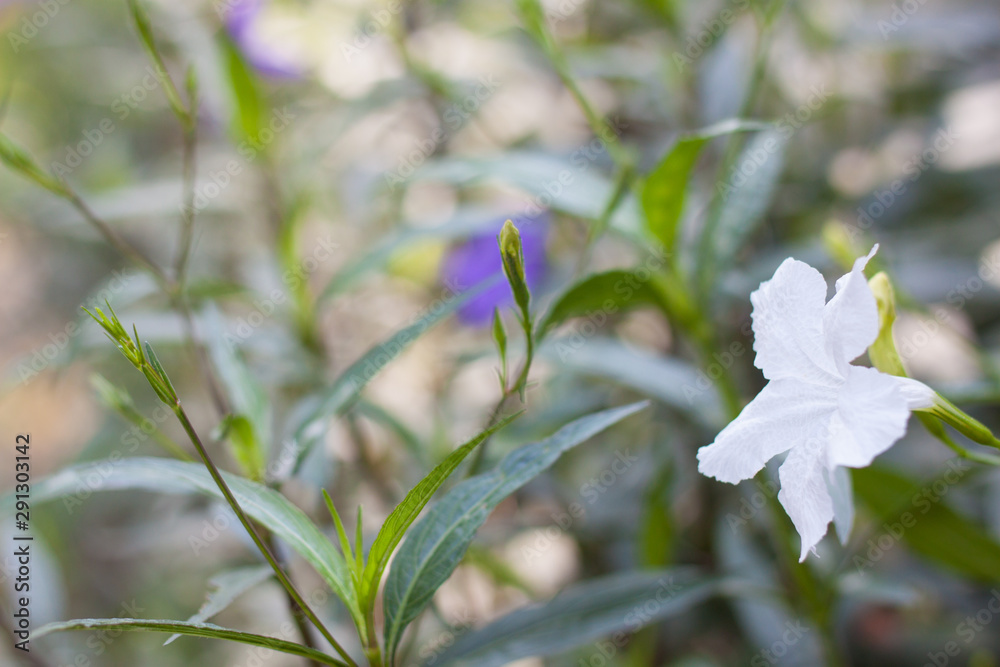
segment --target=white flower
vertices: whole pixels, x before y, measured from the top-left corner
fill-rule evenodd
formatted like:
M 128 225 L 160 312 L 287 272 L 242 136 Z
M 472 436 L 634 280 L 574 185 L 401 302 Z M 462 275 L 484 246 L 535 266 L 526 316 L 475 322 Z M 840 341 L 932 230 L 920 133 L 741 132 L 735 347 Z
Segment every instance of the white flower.
M 877 338 L 879 325 L 876 302 L 862 270 L 877 250 L 877 244 L 868 256 L 857 259 L 851 272 L 836 281 L 836 295 L 827 303 L 827 283 L 817 269 L 791 258 L 784 260 L 773 277 L 752 294 L 755 364 L 769 381 L 757 397 L 712 442 L 698 451 L 700 473 L 733 484 L 752 477 L 775 455 L 789 452 L 779 471 L 781 488 L 778 497 L 801 536 L 801 561 L 826 533 L 829 522 L 834 519 L 841 538 L 845 540 L 853 520 L 850 479 L 843 467 L 862 468 L 904 435 L 911 410 L 932 407 L 935 392 L 920 382 L 879 372 L 875 369 L 850 365 Z

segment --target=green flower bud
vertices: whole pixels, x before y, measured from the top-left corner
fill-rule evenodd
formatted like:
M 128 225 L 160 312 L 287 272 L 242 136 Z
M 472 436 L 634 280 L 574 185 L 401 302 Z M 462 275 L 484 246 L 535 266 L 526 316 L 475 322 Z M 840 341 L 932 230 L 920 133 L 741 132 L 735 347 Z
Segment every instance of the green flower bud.
M 516 304 L 517 304 L 526 322 L 528 320 L 529 312 L 530 293 L 526 281 L 521 240 L 519 232 L 511 220 L 507 220 L 498 236 L 498 241 L 501 253 L 504 271 L 512 290 Z
M 894 291 L 888 276 L 885 272 L 879 272 L 869 281 L 869 285 L 875 297 L 878 308 L 879 320 L 879 331 L 878 336 L 867 352 L 874 367 L 885 373 L 906 378 L 906 372 L 893 340 L 892 329 L 896 317 Z

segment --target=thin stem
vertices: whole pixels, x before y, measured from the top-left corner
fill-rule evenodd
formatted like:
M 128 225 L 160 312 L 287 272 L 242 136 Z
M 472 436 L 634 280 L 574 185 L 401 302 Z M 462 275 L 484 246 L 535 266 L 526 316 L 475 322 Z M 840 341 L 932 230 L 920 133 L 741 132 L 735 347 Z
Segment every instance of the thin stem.
M 193 315 L 183 293 L 175 291 L 171 296 L 172 301 L 182 318 L 187 344 L 206 383 L 212 403 L 219 417 L 223 417 L 231 412 L 230 406 L 215 374 L 205 345 L 199 343 Z
M 300 595 L 257 532 L 225 481 L 221 473 L 209 456 L 201 440 L 187 416 L 179 401 L 173 407 L 175 413 L 224 497 L 259 550 L 273 570 L 277 579 L 306 616 L 350 667 L 357 667 L 357 664 L 337 641 Z
M 315 650 L 319 650 L 313 639 L 305 615 L 301 608 L 286 589 L 284 592 L 286 596 L 291 614 L 302 638 L 303 645 Z M 258 527 L 261 533 L 263 541 L 275 556 L 276 563 L 284 570 L 286 566 L 285 560 L 273 538 L 273 535 L 265 527 Z M 309 659 L 309 667 L 318 667 L 318 663 L 314 660 Z
M 117 233 L 111 226 L 97 216 L 76 192 L 66 185 L 66 199 L 104 238 L 110 244 L 140 267 L 149 272 L 165 292 L 171 292 L 173 288 L 173 283 L 161 269 L 151 260 Z
M 196 211 L 194 203 L 196 171 L 197 135 L 197 123 L 195 122 L 184 132 L 182 165 L 183 195 L 182 214 L 179 245 L 179 253 L 175 268 L 175 273 L 178 290 L 183 290 L 193 242 L 193 236 Z
M 499 400 L 492 411 L 487 422 L 486 429 L 492 426 L 499 420 L 504 405 L 508 399 L 516 393 L 520 395 L 523 402 L 524 398 L 524 391 L 526 387 L 528 376 L 534 355 L 534 336 L 531 330 L 531 323 L 527 312 L 523 312 L 522 317 L 522 323 L 526 336 L 526 355 L 519 375 L 514 384 L 504 390 Z M 485 453 L 492 436 L 489 436 L 477 447 L 465 477 L 471 477 L 479 472 L 485 460 Z

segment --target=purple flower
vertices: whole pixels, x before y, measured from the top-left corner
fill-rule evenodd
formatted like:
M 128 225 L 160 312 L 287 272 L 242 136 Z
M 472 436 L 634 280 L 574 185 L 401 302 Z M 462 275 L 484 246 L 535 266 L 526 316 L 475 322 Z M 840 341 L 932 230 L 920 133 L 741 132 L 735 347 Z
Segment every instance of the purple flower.
M 495 276 L 500 276 L 498 281 L 464 304 L 458 311 L 459 319 L 465 324 L 479 326 L 489 324 L 495 308 L 503 309 L 514 304 L 511 288 L 503 277 L 503 267 L 497 236 L 507 218 L 502 218 L 486 228 L 487 230 L 470 237 L 449 252 L 442 263 L 441 275 L 444 282 L 458 291 L 467 290 Z M 536 218 L 512 218 L 521 235 L 526 281 L 533 291 L 544 280 L 548 267 L 545 245 L 548 217 L 544 214 Z
M 301 69 L 288 54 L 261 39 L 259 29 L 260 15 L 267 0 L 228 0 L 223 8 L 223 17 L 226 29 L 236 46 L 250 65 L 263 75 L 281 79 L 293 79 L 301 77 L 302 73 Z

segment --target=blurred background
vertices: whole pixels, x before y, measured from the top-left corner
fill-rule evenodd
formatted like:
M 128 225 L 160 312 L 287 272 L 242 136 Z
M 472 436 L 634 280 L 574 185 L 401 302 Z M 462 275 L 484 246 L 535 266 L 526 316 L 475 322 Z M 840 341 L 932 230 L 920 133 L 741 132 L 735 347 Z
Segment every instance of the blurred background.
M 543 3 L 555 51 L 531 37 L 512 2 L 445 0 L 178 0 L 146 3 L 157 40 L 175 82 L 192 66 L 199 91 L 194 241 L 188 286 L 199 337 L 225 340 L 239 350 L 267 393 L 274 443 L 287 440 L 297 409 L 366 350 L 500 268 L 493 238 L 508 216 L 522 227 L 534 298 L 543 305 L 581 274 L 651 261 L 632 184 L 660 161 L 677 137 L 735 117 L 775 123 L 783 148 L 722 172 L 736 134 L 713 139 L 696 165 L 684 209 L 684 248 L 693 247 L 712 202 L 759 168 L 775 171 L 756 227 L 738 240 L 712 298 L 712 317 L 721 331 L 718 363 L 732 367 L 746 401 L 764 382 L 752 365 L 748 294 L 788 255 L 808 261 L 832 277 L 875 242 L 900 292 L 897 345 L 912 375 L 945 392 L 995 429 L 1000 423 L 1000 9 L 996 2 L 559 0 Z M 648 395 L 656 407 L 575 451 L 496 512 L 410 642 L 409 664 L 426 663 L 465 630 L 592 575 L 679 562 L 744 574 L 765 586 L 779 582 L 751 482 L 735 490 L 697 476 L 694 454 L 724 423 L 707 364 L 677 343 L 669 321 L 642 309 L 564 325 L 560 344 L 542 351 L 533 371 L 528 413 L 495 442 L 496 453 L 543 435 L 583 412 Z M 183 432 L 80 309 L 108 302 L 156 346 L 198 428 L 207 433 L 218 425 L 212 395 L 184 338 L 186 325 L 151 279 L 108 245 L 72 206 L 5 169 L 0 172 L 0 336 L 2 433 L 31 432 L 35 479 L 79 461 L 160 453 L 153 438 L 104 407 L 90 379 L 95 370 L 131 393 L 138 410 L 169 438 L 184 444 Z M 121 0 L 1 0 L 0 130 L 73 186 L 96 214 L 158 264 L 169 266 L 178 252 L 184 181 L 184 136 Z M 186 618 L 198 610 L 210 578 L 226 568 L 255 564 L 252 550 L 222 506 L 203 498 L 135 492 L 89 493 L 36 508 L 35 623 L 82 617 Z M 334 425 L 304 475 L 284 482 L 282 491 L 327 529 L 320 487 L 346 507 L 363 503 L 370 533 L 423 471 L 482 425 L 500 394 L 488 322 L 505 289 L 427 332 L 374 379 L 355 410 Z M 843 550 L 829 538 L 812 568 L 838 577 L 843 603 L 831 612 L 850 665 L 923 665 L 952 641 L 961 649 L 941 664 L 1000 665 L 1000 617 L 968 636 L 961 625 L 1000 595 L 1000 561 L 971 572 L 909 546 L 877 549 L 885 517 L 862 508 L 850 543 Z M 749 600 L 736 604 L 712 602 L 646 631 L 599 664 L 595 647 L 524 665 L 820 665 L 815 634 L 787 641 L 793 610 Z M 295 657 L 258 656 L 247 647 L 184 637 L 165 649 L 155 636 L 73 633 L 38 641 L 45 665 L 297 665 Z M 934 498 L 1000 542 L 1000 474 L 972 467 Z M 952 454 L 913 423 L 908 436 L 879 461 L 915 480 L 938 480 Z M 280 589 L 273 582 L 253 589 L 218 617 L 221 625 L 271 633 L 288 617 Z M 323 587 L 308 567 L 292 560 L 305 590 Z M 566 527 L 559 521 L 573 502 L 585 510 Z M 333 619 L 342 614 L 332 600 L 320 608 Z M 3 464 L 0 480 L 13 484 L 12 465 Z M 3 664 L 18 660 L 3 642 Z

